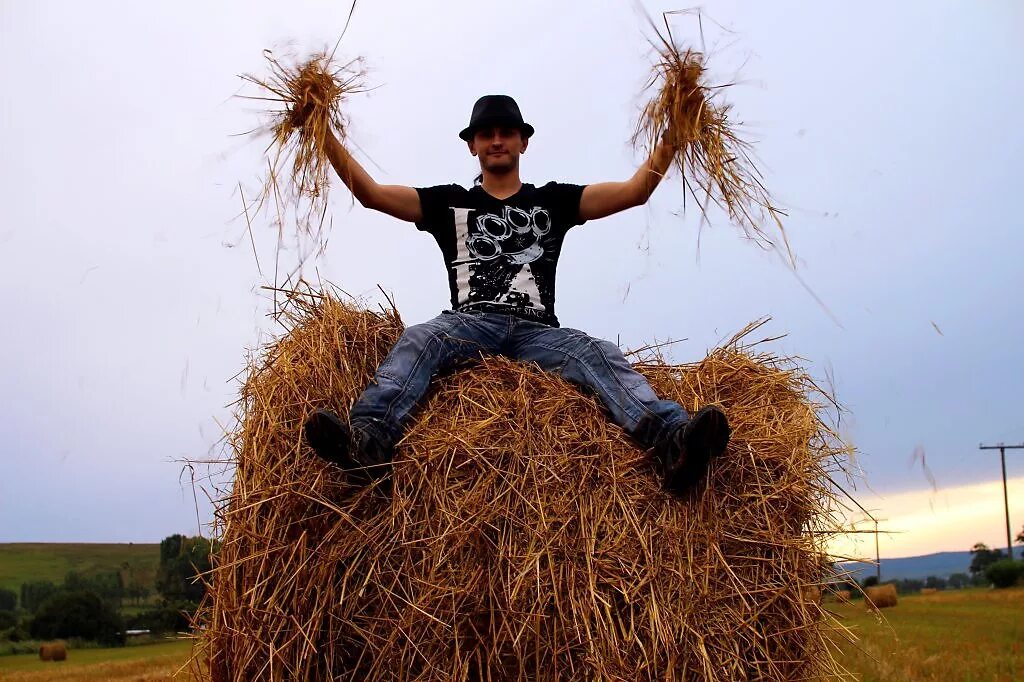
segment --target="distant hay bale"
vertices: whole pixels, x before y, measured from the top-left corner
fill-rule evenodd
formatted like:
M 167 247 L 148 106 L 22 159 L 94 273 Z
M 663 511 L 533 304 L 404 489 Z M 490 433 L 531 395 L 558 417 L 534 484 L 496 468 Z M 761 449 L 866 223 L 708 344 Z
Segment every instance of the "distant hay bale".
M 897 592 L 895 584 L 887 584 L 869 587 L 865 589 L 865 604 L 869 610 L 875 610 L 897 606 Z
M 808 586 L 804 586 L 801 591 L 801 595 L 804 601 L 813 604 L 820 604 L 822 593 L 820 587 L 815 585 Z
M 836 601 L 839 603 L 850 603 L 852 600 L 852 594 L 851 590 L 846 589 L 844 590 L 838 590 L 835 594 Z
M 920 591 L 921 595 L 929 595 L 934 594 L 939 591 L 938 590 L 937 588 L 922 588 Z
M 39 654 L 40 661 L 64 661 L 67 657 L 67 652 L 65 643 L 61 642 L 45 644 L 40 645 Z
M 805 374 L 789 362 L 731 343 L 695 365 L 672 366 L 650 359 L 637 365 L 661 396 L 679 401 L 691 411 L 711 402 L 726 410 L 734 430 L 728 452 L 712 466 L 707 489 L 684 501 L 663 492 L 648 457 L 610 422 L 597 402 L 556 376 L 501 358 L 490 358 L 440 379 L 401 443 L 388 489 L 351 487 L 337 469 L 318 460 L 302 442 L 302 422 L 316 408 L 330 407 L 344 415 L 399 336 L 403 326 L 395 310 L 373 313 L 311 291 L 290 293 L 279 318 L 288 332 L 254 357 L 241 391 L 234 436 L 235 485 L 217 508 L 221 545 L 196 625 L 200 641 L 193 654 L 194 671 L 213 680 L 278 679 L 707 679 L 793 680 L 838 674 L 829 615 L 790 586 L 821 584 L 832 568 L 825 554 L 837 492 L 828 475 L 842 467 L 845 447 L 819 418 L 820 394 Z

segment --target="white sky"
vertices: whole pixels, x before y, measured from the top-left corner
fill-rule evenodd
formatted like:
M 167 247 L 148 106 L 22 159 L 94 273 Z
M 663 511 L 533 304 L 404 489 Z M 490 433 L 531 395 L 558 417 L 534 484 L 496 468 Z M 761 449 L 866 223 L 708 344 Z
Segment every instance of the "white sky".
M 832 375 L 839 397 L 851 410 L 843 429 L 859 446 L 868 486 L 860 492 L 884 518 L 888 501 L 917 490 L 923 507 L 892 556 L 1002 543 L 1002 504 L 955 533 L 927 534 L 945 517 L 929 511 L 927 478 L 909 460 L 920 445 L 942 491 L 991 482 L 999 477 L 998 454 L 977 451 L 979 441 L 1024 441 L 1021 404 L 1024 272 L 1017 161 L 1024 143 L 1021 125 L 1024 5 L 1006 2 L 819 3 L 705 2 L 705 12 L 734 33 L 707 32 L 716 46 L 711 65 L 721 79 L 741 78 L 726 94 L 757 143 L 771 190 L 791 214 L 786 225 L 805 278 L 843 325 L 837 326 L 772 255 L 757 250 L 721 220 L 703 232 L 697 261 L 697 215 L 682 216 L 678 180 L 670 179 L 649 205 L 570 233 L 560 266 L 558 310 L 562 323 L 629 345 L 675 338 L 674 360 L 691 361 L 754 318 L 772 315 L 771 332 L 790 334 L 774 350 L 802 356 L 816 376 Z M 0 452 L 6 471 L 0 482 L 0 541 L 151 541 L 197 528 L 190 487 L 179 485 L 180 457 L 201 457 L 215 444 L 237 387 L 231 380 L 268 325 L 256 265 L 239 212 L 238 182 L 254 190 L 264 144 L 233 136 L 258 124 L 256 106 L 235 98 L 241 72 L 265 73 L 260 50 L 292 42 L 301 53 L 333 43 L 348 11 L 345 2 L 89 3 L 0 0 L 0 244 L 5 306 L 0 330 Z M 377 90 L 351 101 L 352 134 L 379 180 L 415 185 L 471 181 L 477 169 L 457 136 L 479 94 L 512 93 L 538 131 L 522 164 L 525 180 L 589 182 L 628 178 L 639 160 L 628 146 L 651 56 L 632 2 L 477 2 L 361 2 L 339 53 L 366 56 Z M 447 305 L 446 278 L 433 240 L 408 225 L 361 209 L 336 190 L 332 242 L 318 273 L 349 291 L 375 297 L 377 283 L 393 293 L 407 323 L 425 320 Z M 1008 456 L 1015 533 L 1024 522 L 1021 494 L 1024 450 Z M 275 233 L 257 224 L 255 237 L 265 273 L 273 257 Z M 651 1 L 652 14 L 679 6 Z M 694 36 L 693 23 L 681 22 L 679 35 Z

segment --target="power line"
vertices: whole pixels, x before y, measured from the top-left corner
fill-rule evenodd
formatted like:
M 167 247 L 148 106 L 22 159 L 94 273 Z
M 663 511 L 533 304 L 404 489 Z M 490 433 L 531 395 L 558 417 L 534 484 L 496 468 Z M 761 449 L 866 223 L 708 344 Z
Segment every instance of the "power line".
M 993 450 L 998 449 L 1000 453 L 1004 494 L 1004 506 L 1005 512 L 1008 558 L 1013 559 L 1013 553 L 1011 535 L 1011 529 L 1008 504 L 1007 482 L 1005 458 L 1005 449 L 1024 449 L 1024 444 L 1010 445 L 1000 444 L 987 446 L 980 444 L 979 450 Z

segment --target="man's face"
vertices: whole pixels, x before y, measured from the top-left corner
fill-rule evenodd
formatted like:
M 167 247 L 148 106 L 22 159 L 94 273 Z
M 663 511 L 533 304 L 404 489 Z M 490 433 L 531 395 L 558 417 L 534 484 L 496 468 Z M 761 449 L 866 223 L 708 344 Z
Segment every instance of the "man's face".
M 482 170 L 495 173 L 505 173 L 518 168 L 519 157 L 526 149 L 528 145 L 528 140 L 524 139 L 519 129 L 503 126 L 497 126 L 478 130 L 469 142 L 470 153 L 478 157 Z

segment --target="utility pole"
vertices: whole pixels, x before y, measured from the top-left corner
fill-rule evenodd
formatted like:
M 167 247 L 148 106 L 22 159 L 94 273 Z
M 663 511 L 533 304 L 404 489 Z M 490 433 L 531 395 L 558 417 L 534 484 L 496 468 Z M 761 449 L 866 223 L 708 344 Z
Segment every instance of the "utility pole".
M 1000 452 L 1004 493 L 1004 506 L 1005 512 L 1008 558 L 1012 559 L 1013 555 L 1011 533 L 1011 529 L 1008 505 L 1007 483 L 1005 459 L 1005 449 L 1024 449 L 1024 444 L 1010 445 L 1000 444 L 988 446 L 980 444 L 979 450 L 993 450 L 998 449 Z
M 880 553 L 879 549 L 878 526 L 878 521 L 876 518 L 874 521 L 875 528 L 875 532 L 874 534 L 875 538 L 876 550 L 876 578 L 879 584 L 881 584 L 881 576 Z

